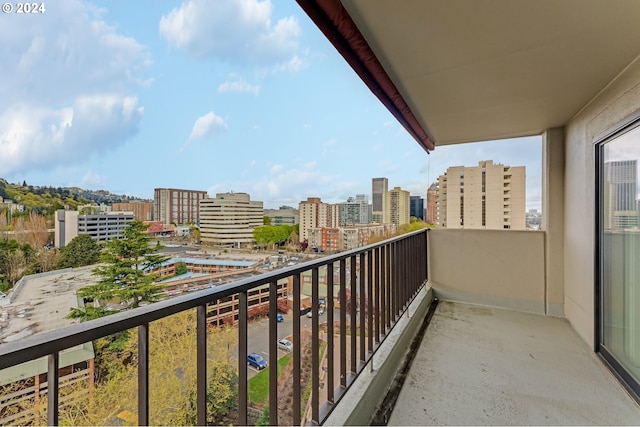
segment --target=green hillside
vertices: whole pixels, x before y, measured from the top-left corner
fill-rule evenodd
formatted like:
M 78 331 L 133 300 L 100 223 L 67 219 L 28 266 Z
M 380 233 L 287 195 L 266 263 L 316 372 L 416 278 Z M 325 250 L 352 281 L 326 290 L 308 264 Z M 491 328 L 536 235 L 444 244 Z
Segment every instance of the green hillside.
M 26 181 L 21 184 L 15 184 L 9 183 L 0 177 L 0 198 L 9 199 L 15 203 L 25 205 L 25 215 L 32 211 L 34 211 L 46 217 L 51 217 L 56 210 L 63 209 L 76 210 L 78 206 L 104 203 L 106 204 L 135 201 L 141 201 L 139 199 L 128 196 L 118 195 L 114 195 L 104 190 L 85 190 L 75 187 L 57 187 L 39 186 L 27 185 Z

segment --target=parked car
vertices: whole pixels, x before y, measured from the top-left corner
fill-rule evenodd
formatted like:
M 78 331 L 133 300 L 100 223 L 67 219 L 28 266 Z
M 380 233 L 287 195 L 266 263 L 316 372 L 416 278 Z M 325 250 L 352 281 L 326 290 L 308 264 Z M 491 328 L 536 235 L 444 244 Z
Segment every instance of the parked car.
M 280 349 L 288 352 L 292 351 L 293 347 L 293 343 L 287 339 L 280 339 L 277 345 L 279 350 Z
M 278 313 L 277 314 L 276 318 L 278 323 L 283 322 L 284 320 L 284 318 L 282 314 Z M 269 315 L 267 312 L 267 317 L 269 317 Z
M 312 318 L 313 316 L 313 310 L 309 310 L 311 311 L 308 311 L 307 316 L 308 318 Z M 318 314 L 321 315 L 324 313 L 324 308 L 322 307 L 321 306 L 318 310 Z
M 267 362 L 263 357 L 258 354 L 254 352 L 255 353 L 250 353 L 247 357 L 247 364 L 259 370 L 261 370 L 267 367 Z

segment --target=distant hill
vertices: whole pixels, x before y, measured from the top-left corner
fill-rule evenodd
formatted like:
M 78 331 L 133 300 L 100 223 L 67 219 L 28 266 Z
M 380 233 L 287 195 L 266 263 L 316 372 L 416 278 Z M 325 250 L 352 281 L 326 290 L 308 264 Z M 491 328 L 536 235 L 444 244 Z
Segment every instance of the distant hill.
M 69 209 L 74 210 L 83 205 L 100 204 L 107 204 L 129 202 L 151 202 L 151 200 L 142 199 L 124 195 L 116 195 L 104 190 L 87 190 L 76 187 L 58 187 L 38 186 L 28 185 L 25 181 L 21 184 L 15 184 L 9 183 L 4 179 L 0 178 L 0 197 L 11 200 L 16 203 L 24 205 L 26 212 L 34 211 L 42 215 L 48 216 L 53 214 L 57 209 Z

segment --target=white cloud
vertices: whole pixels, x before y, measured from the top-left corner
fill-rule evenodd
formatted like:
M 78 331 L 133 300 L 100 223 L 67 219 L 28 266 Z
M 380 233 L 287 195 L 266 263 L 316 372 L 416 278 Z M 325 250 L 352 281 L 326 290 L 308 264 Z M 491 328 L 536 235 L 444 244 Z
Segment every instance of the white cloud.
M 133 92 L 152 80 L 141 75 L 151 62 L 147 49 L 132 38 L 119 34 L 117 29 L 102 20 L 103 11 L 79 0 L 69 0 L 47 9 L 47 13 L 38 16 L 38 25 L 25 25 L 21 19 L 4 19 L 0 28 L 0 101 L 0 151 L 2 155 L 0 174 L 38 170 L 51 170 L 84 161 L 93 155 L 119 146 L 136 133 L 144 111 Z
M 222 0 L 218 1 L 204 0 L 185 0 L 179 8 L 175 8 L 161 18 L 159 25 L 160 34 L 170 45 L 184 51 L 189 55 L 196 58 L 217 58 L 236 64 L 265 67 L 278 67 L 290 70 L 297 70 L 302 63 L 296 56 L 301 29 L 295 17 L 282 18 L 272 25 L 272 4 L 270 0 Z
M 227 127 L 225 121 L 220 117 L 211 112 L 210 112 L 196 119 L 188 141 L 195 141 L 209 138 L 224 131 Z
M 93 95 L 78 97 L 71 107 L 57 109 L 25 106 L 8 108 L 0 113 L 0 151 L 4 160 L 0 163 L 0 175 L 8 175 L 16 172 L 37 169 L 52 169 L 59 166 L 70 165 L 89 158 L 94 153 L 103 152 L 113 148 L 114 144 L 125 140 L 137 132 L 137 126 L 143 114 L 143 108 L 138 106 L 137 98 L 111 95 Z
M 80 184 L 81 188 L 104 188 L 106 181 L 104 175 L 96 174 L 90 171 L 83 176 Z
M 252 93 L 256 96 L 260 93 L 260 85 L 253 85 L 242 79 L 238 79 L 234 81 L 229 81 L 225 82 L 218 86 L 218 92 L 222 93 L 227 92 Z

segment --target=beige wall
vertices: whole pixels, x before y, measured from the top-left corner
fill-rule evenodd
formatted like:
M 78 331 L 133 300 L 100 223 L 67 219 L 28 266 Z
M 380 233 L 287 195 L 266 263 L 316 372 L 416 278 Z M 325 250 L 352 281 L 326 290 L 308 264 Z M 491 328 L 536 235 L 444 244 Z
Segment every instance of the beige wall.
M 546 295 L 544 256 L 544 231 L 431 229 L 428 234 L 429 281 L 438 296 L 443 299 L 481 304 L 543 314 L 546 313 L 545 301 Z
M 595 164 L 594 139 L 601 133 L 636 111 L 640 108 L 640 62 L 636 60 L 566 125 L 566 151 L 564 256 L 565 314 L 578 333 L 590 344 L 594 345 L 594 278 Z

